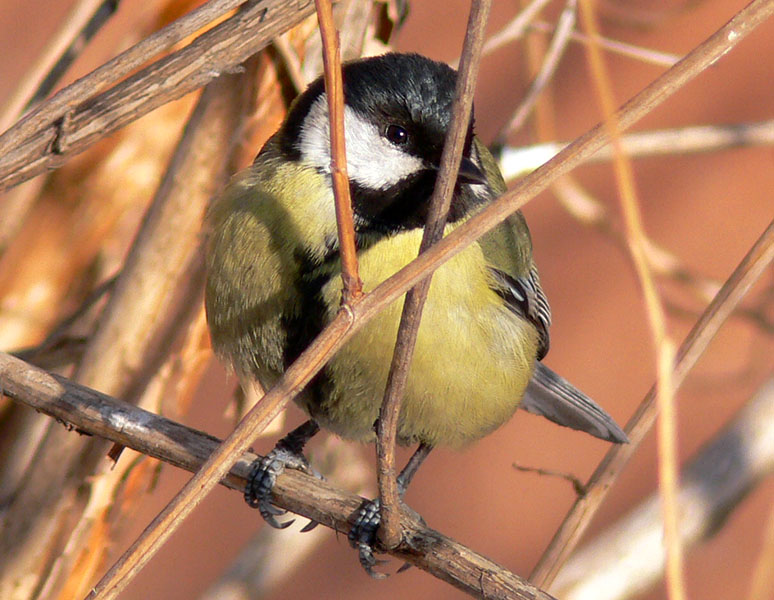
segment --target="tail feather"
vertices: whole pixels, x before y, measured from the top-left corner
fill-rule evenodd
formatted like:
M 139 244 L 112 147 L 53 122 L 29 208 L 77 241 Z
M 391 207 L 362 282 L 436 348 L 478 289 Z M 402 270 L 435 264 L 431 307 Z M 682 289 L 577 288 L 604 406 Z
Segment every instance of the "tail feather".
M 628 443 L 628 438 L 624 432 L 615 422 L 612 417 L 591 399 L 576 388 L 572 384 L 540 362 L 538 362 L 520 407 L 528 412 L 543 416 L 557 424 L 588 433 L 601 439 L 616 443 Z

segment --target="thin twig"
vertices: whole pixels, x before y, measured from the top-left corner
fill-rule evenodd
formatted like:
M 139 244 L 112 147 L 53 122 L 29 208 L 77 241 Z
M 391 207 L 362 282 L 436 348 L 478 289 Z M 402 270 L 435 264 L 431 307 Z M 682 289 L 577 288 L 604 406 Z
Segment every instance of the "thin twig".
M 521 38 L 532 22 L 543 8 L 548 4 L 549 0 L 533 0 L 502 29 L 491 36 L 484 45 L 482 51 L 482 55 L 486 56 L 503 46 L 516 40 Z
M 233 16 L 207 31 L 183 48 L 155 62 L 98 95 L 92 90 L 105 88 L 106 81 L 114 82 L 116 73 L 125 71 L 121 56 L 60 92 L 0 137 L 0 192 L 62 163 L 106 135 L 156 108 L 203 86 L 213 79 L 236 68 L 252 55 L 270 43 L 273 38 L 311 14 L 312 6 L 277 0 L 263 0 L 259 2 L 249 2 Z M 148 47 L 143 51 L 134 51 L 130 57 L 132 65 L 142 64 L 149 55 Z M 185 31 L 190 33 L 194 19 L 168 33 L 176 37 Z M 165 44 L 156 39 L 151 48 L 154 52 Z M 195 20 L 199 27 L 209 22 L 200 17 Z M 238 4 L 235 0 L 223 1 L 222 6 Z
M 68 428 L 102 437 L 189 471 L 196 471 L 218 447 L 219 439 L 75 383 L 63 377 L 47 373 L 6 354 L 0 353 L 0 380 L 3 384 L 3 393 L 61 421 Z M 549 596 L 502 567 L 414 519 L 404 521 L 405 534 L 411 545 L 403 544 L 392 552 L 395 557 L 409 562 L 477 598 L 513 598 L 517 600 L 552 600 Z M 272 491 L 274 503 L 340 532 L 348 532 L 353 518 L 364 499 L 351 493 L 334 488 L 331 484 L 289 468 L 279 477 Z M 219 481 L 223 486 L 239 491 L 243 490 L 252 462 L 259 457 L 249 451 L 239 454 L 234 464 Z
M 710 439 L 682 469 L 679 502 L 681 516 L 680 533 L 686 548 L 696 546 L 719 532 L 725 521 L 756 486 L 774 473 L 774 380 L 770 378 L 721 431 Z M 591 598 L 598 600 L 619 600 L 641 596 L 664 576 L 665 559 L 660 496 L 656 493 L 651 495 L 589 542 L 578 549 L 560 572 L 553 586 L 555 594 L 564 600 Z M 774 563 L 772 553 L 764 564 L 769 571 Z M 757 596 L 756 600 L 772 597 L 770 589 L 768 594 Z
M 376 288 L 353 307 L 344 307 L 333 320 L 287 370 L 277 383 L 264 397 L 261 403 L 251 410 L 232 433 L 210 457 L 196 474 L 154 520 L 129 549 L 121 560 L 122 568 L 112 568 L 100 581 L 89 598 L 114 598 L 161 546 L 185 518 L 228 471 L 237 458 L 246 450 L 261 430 L 274 419 L 343 344 L 380 310 L 393 301 L 430 272 L 463 250 L 522 206 L 525 202 L 545 189 L 558 177 L 568 172 L 609 141 L 605 128 L 601 123 L 582 136 L 553 159 L 526 177 L 509 193 L 504 195 L 443 238 L 431 248 Z M 625 104 L 618 112 L 620 128 L 627 128 L 728 52 L 774 12 L 774 3 L 769 0 L 755 0 L 686 57 Z
M 774 146 L 774 120 L 753 123 L 693 126 L 671 129 L 629 133 L 620 137 L 621 148 L 630 158 L 642 158 L 660 156 L 671 156 L 691 153 L 710 152 L 738 147 L 763 146 Z M 563 142 L 551 142 L 520 148 L 505 146 L 500 153 L 500 167 L 506 180 L 516 178 L 534 170 L 562 150 L 568 144 Z M 612 148 L 607 146 L 589 158 L 588 163 L 597 163 L 611 160 L 613 155 Z
M 104 22 L 113 15 L 118 6 L 118 0 L 81 0 L 67 16 L 57 31 L 50 40 L 36 62 L 28 71 L 0 112 L 0 132 L 5 131 L 30 105 L 46 96 L 75 57 L 74 46 L 84 46 Z
M 352 304 L 362 296 L 362 283 L 359 276 L 348 174 L 344 128 L 344 94 L 338 36 L 334 23 L 330 0 L 315 0 L 322 42 L 325 86 L 329 111 L 331 155 L 330 167 L 332 176 L 341 262 L 341 274 L 343 283 L 342 300 L 343 304 Z
M 575 27 L 576 19 L 577 0 L 568 0 L 558 20 L 554 35 L 543 59 L 541 67 L 531 84 L 525 96 L 509 121 L 498 134 L 496 144 L 502 145 L 508 135 L 520 129 L 535 106 L 541 94 L 552 78 L 569 43 L 571 34 Z
M 664 536 L 667 563 L 666 576 L 667 589 L 670 600 L 683 600 L 686 596 L 685 588 L 683 551 L 679 532 L 677 487 L 678 469 L 677 464 L 675 394 L 672 379 L 675 345 L 667 331 L 665 311 L 653 279 L 646 253 L 647 244 L 635 187 L 631 162 L 621 149 L 619 127 L 614 114 L 615 102 L 609 72 L 598 44 L 592 43 L 587 46 L 587 56 L 596 90 L 613 143 L 614 159 L 613 164 L 623 212 L 628 249 L 642 290 L 656 354 L 657 374 L 658 429 L 659 483 L 663 502 Z M 588 0 L 581 0 L 581 15 L 587 35 L 593 42 L 599 36 L 594 9 Z
M 576 501 L 531 574 L 530 579 L 541 587 L 550 587 L 557 573 L 574 549 L 613 483 L 652 426 L 658 414 L 656 399 L 657 391 L 655 385 L 645 397 L 625 428 L 630 444 L 612 447 L 586 484 L 587 494 Z M 702 315 L 678 349 L 673 372 L 673 388 L 677 390 L 719 329 L 755 281 L 759 279 L 774 259 L 774 220 L 754 244 Z
M 377 434 L 377 478 L 379 487 L 381 524 L 379 530 L 379 539 L 388 549 L 397 546 L 401 540 L 400 524 L 401 520 L 400 500 L 396 481 L 395 448 L 401 403 L 413 354 L 424 305 L 431 282 L 431 274 L 407 293 L 402 313 L 395 347 L 379 417 Z M 487 21 L 491 6 L 491 0 L 474 0 L 471 6 L 456 85 L 451 119 L 445 142 L 438 174 L 419 251 L 423 253 L 442 237 L 459 169 L 460 161 L 470 122 L 475 85 Z
M 596 41 L 600 47 L 610 52 L 646 63 L 649 63 L 667 68 L 672 66 L 680 59 L 679 55 L 659 51 L 630 44 L 602 36 L 599 36 Z M 535 20 L 529 25 L 529 29 L 549 33 L 556 30 L 556 26 L 541 20 Z M 571 40 L 584 44 L 592 43 L 590 38 L 582 32 L 574 31 L 570 33 Z

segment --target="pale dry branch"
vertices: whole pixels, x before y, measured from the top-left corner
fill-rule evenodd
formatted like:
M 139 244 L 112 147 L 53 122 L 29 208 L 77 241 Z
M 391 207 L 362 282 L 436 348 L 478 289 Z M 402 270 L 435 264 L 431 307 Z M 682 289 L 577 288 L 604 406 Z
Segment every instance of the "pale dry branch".
M 693 547 L 717 533 L 727 518 L 755 486 L 774 471 L 774 380 L 770 379 L 724 428 L 697 452 L 682 471 L 678 501 L 680 515 L 680 534 L 686 548 Z M 663 526 L 659 496 L 655 493 L 572 555 L 552 586 L 555 594 L 565 600 L 578 600 L 592 597 L 598 600 L 621 600 L 642 594 L 663 577 L 665 558 L 662 538 Z
M 289 368 L 275 386 L 264 397 L 263 401 L 253 409 L 127 551 L 121 561 L 122 567 L 111 569 L 96 586 L 89 598 L 113 598 L 156 552 L 183 520 L 228 471 L 230 466 L 252 441 L 345 342 L 355 332 L 380 309 L 395 299 L 431 271 L 461 251 L 523 205 L 527 200 L 546 188 L 558 177 L 567 173 L 609 141 L 603 126 L 599 124 L 542 167 L 523 179 L 515 189 L 492 203 L 362 299 L 354 308 L 345 307 Z M 617 112 L 621 129 L 627 128 L 728 52 L 774 12 L 774 3 L 770 0 L 755 0 L 677 64 L 631 99 Z M 704 323 L 698 330 L 704 334 Z M 684 361 L 684 366 L 694 362 Z
M 594 513 L 606 496 L 613 483 L 654 423 L 658 415 L 656 400 L 657 391 L 655 385 L 645 397 L 625 428 L 631 444 L 611 448 L 586 484 L 587 493 L 576 501 L 533 570 L 529 580 L 549 587 L 586 530 Z M 725 321 L 749 289 L 761 276 L 774 260 L 774 223 L 772 221 L 728 279 L 679 347 L 672 375 L 673 386 L 676 391 Z
M 62 377 L 49 374 L 6 354 L 0 353 L 0 382 L 4 394 L 55 418 L 76 431 L 102 437 L 178 467 L 195 472 L 218 447 L 219 439 L 74 383 Z M 413 519 L 405 519 L 403 525 L 406 542 L 390 553 L 479 598 L 497 597 L 530 600 L 551 600 L 549 596 L 498 565 Z M 328 483 L 290 468 L 279 476 L 272 492 L 274 503 L 340 532 L 348 532 L 356 512 L 364 501 L 361 497 L 336 489 Z M 222 485 L 239 491 L 243 490 L 252 462 L 260 457 L 245 451 L 219 481 Z
M 644 158 L 720 151 L 733 148 L 774 145 L 774 120 L 755 123 L 748 123 L 693 126 L 664 130 L 657 130 L 624 134 L 620 138 L 622 151 L 631 158 Z M 499 164 L 506 180 L 514 179 L 531 172 L 561 151 L 568 144 L 561 142 L 548 142 L 520 148 L 505 146 L 500 153 Z M 611 147 L 606 146 L 589 158 L 587 164 L 611 161 L 613 155 Z

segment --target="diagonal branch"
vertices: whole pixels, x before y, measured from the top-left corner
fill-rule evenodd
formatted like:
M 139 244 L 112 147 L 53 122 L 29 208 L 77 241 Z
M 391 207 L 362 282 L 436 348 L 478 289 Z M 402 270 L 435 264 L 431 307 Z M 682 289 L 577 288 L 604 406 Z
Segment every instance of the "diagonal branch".
M 625 428 L 631 444 L 611 448 L 591 477 L 586 487 L 587 493 L 576 501 L 530 576 L 530 580 L 541 586 L 550 586 L 560 569 L 576 546 L 594 514 L 619 474 L 654 423 L 659 411 L 656 401 L 657 390 L 655 385 L 648 393 Z M 774 220 L 762 234 L 717 294 L 678 349 L 672 377 L 673 388 L 677 390 L 722 325 L 749 289 L 760 277 L 774 260 Z
M 133 406 L 59 376 L 49 374 L 9 355 L 0 353 L 0 379 L 4 394 L 55 418 L 78 432 L 103 437 L 178 467 L 195 472 L 220 443 L 217 438 Z M 482 598 L 510 598 L 526 600 L 552 600 L 549 596 L 502 567 L 417 521 L 405 521 L 405 538 L 411 541 L 392 551 L 395 557 L 411 563 L 475 597 Z M 341 532 L 347 532 L 351 526 L 350 520 L 364 500 L 360 497 L 334 488 L 329 483 L 289 468 L 279 477 L 273 490 L 273 501 L 278 505 Z M 255 455 L 246 451 L 220 482 L 223 486 L 242 492 Z
M 104 88 L 105 80 L 114 80 L 113 71 L 126 72 L 125 65 L 118 58 L 107 71 L 100 69 L 62 91 L 0 137 L 0 192 L 47 170 L 58 166 L 106 135 L 160 106 L 199 88 L 223 73 L 231 71 L 252 55 L 270 43 L 272 39 L 313 12 L 311 4 L 300 5 L 282 0 L 252 0 L 234 15 L 197 38 L 187 46 L 155 62 L 118 84 L 95 96 L 93 89 Z M 147 53 L 136 53 L 129 64 L 141 63 L 148 57 Z M 70 91 L 73 86 L 79 86 L 77 95 Z M 157 41 L 153 49 L 164 46 Z M 199 28 L 206 23 L 198 19 Z M 182 32 L 174 30 L 175 38 Z M 185 30 L 193 28 L 191 23 Z

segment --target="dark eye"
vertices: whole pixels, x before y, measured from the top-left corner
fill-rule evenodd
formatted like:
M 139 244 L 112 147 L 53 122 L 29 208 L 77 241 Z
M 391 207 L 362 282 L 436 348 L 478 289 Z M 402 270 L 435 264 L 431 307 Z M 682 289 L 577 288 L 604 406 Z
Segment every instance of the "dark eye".
M 392 143 L 399 146 L 406 144 L 408 141 L 408 133 L 402 126 L 391 124 L 387 126 L 385 133 L 385 137 Z

